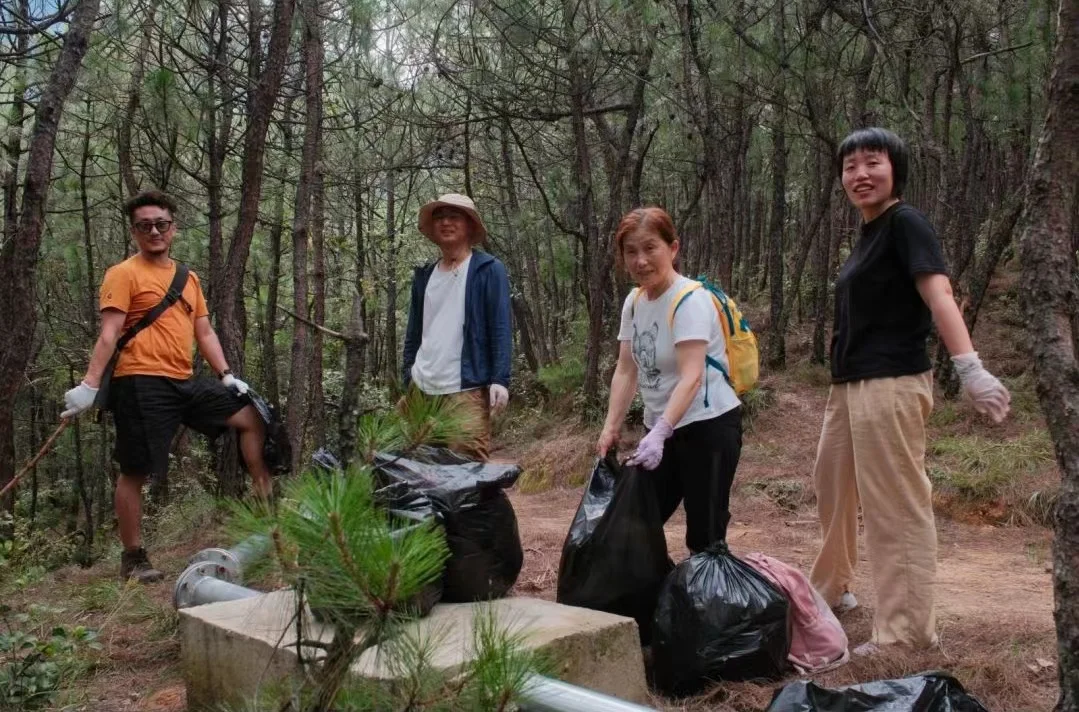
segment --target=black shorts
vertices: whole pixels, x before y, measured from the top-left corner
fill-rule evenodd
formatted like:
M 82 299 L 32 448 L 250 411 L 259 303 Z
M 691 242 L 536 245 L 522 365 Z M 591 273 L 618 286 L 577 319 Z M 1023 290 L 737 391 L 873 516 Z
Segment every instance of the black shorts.
M 248 404 L 247 400 L 235 394 L 215 379 L 201 378 L 178 380 L 161 376 L 133 375 L 114 378 L 110 384 L 108 402 L 116 427 L 116 443 L 114 457 L 124 475 L 162 477 L 167 475 L 172 441 L 181 423 L 213 439 L 226 430 L 228 419 Z

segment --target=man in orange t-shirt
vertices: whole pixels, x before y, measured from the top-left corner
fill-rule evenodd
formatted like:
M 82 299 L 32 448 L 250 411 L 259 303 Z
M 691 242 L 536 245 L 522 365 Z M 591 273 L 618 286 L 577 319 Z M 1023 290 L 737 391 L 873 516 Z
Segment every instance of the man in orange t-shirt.
M 114 456 L 121 470 L 115 493 L 115 507 L 123 549 L 120 576 L 150 583 L 164 576 L 152 567 L 141 544 L 142 489 L 147 477 L 166 478 L 171 441 L 181 423 L 214 438 L 230 427 L 238 431 L 242 453 L 257 493 L 267 498 L 271 491 L 270 475 L 263 458 L 264 424 L 246 396 L 248 385 L 231 374 L 217 335 L 212 328 L 199 278 L 191 271 L 179 300 L 130 340 L 118 358 L 108 392 L 108 410 L 113 412 L 117 438 Z M 178 267 L 168 254 L 175 234 L 176 205 L 165 193 L 147 190 L 130 199 L 124 206 L 139 253 L 107 270 L 100 291 L 101 330 L 82 384 L 66 392 L 64 417 L 73 417 L 93 406 L 102 377 L 120 336 L 163 300 Z M 203 357 L 221 379 L 193 378 L 192 349 L 196 342 Z

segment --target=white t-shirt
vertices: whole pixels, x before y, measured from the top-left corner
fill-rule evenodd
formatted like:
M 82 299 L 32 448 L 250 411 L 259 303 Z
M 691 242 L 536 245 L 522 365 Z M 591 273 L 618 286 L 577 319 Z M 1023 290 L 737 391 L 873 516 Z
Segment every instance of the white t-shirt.
M 424 294 L 423 317 L 421 342 L 411 372 L 413 381 L 420 390 L 429 395 L 441 395 L 461 392 L 461 354 L 463 349 L 466 285 L 471 255 L 453 270 L 443 271 L 437 264 L 431 274 Z
M 661 417 L 679 380 L 675 344 L 686 341 L 708 341 L 707 353 L 729 370 L 725 349 L 725 339 L 716 308 L 709 293 L 703 287 L 691 293 L 675 312 L 672 330 L 669 318 L 671 304 L 675 297 L 692 280 L 680 275 L 658 299 L 650 300 L 646 293 L 641 293 L 634 306 L 634 291 L 624 301 L 618 341 L 630 341 L 634 361 L 638 368 L 638 386 L 645 406 L 644 423 L 649 429 Z M 721 371 L 706 364 L 698 393 L 675 428 L 719 416 L 740 405 L 740 401 Z M 704 404 L 706 393 L 709 406 Z

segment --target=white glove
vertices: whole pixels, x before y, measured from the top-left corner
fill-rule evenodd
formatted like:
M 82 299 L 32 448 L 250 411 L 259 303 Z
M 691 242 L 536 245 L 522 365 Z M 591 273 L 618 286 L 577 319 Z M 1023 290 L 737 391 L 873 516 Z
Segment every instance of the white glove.
M 492 384 L 489 388 L 489 399 L 490 407 L 493 412 L 499 412 L 507 406 L 509 398 L 509 392 L 505 387 L 499 384 Z
M 976 410 L 987 415 L 996 423 L 1001 422 L 1009 413 L 1010 394 L 1001 382 L 984 368 L 976 351 L 952 357 L 952 361 L 962 384 L 965 393 L 972 401 Z
M 221 383 L 227 388 L 234 391 L 238 395 L 242 396 L 248 393 L 249 387 L 247 383 L 237 378 L 232 373 L 227 373 L 221 377 Z
M 60 414 L 62 418 L 68 418 L 77 416 L 86 410 L 92 407 L 96 398 L 99 389 L 91 387 L 82 381 L 79 385 L 71 389 L 66 392 L 64 398 L 66 410 Z

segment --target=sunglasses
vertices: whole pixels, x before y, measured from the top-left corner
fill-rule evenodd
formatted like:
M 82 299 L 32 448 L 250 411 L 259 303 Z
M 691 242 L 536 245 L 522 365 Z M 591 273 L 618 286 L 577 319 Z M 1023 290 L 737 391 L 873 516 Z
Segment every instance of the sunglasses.
M 148 236 L 155 227 L 159 234 L 164 234 L 169 231 L 174 222 L 170 220 L 160 220 L 158 221 L 141 221 L 134 224 L 133 227 L 136 232 Z

